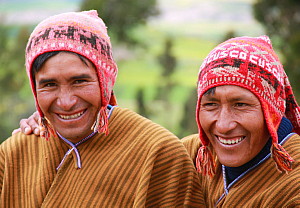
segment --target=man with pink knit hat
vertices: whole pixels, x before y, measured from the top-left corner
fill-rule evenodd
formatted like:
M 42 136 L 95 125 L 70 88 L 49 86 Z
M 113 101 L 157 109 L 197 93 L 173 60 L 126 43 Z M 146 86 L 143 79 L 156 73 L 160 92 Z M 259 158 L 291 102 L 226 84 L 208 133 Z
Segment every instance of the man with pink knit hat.
M 182 143 L 169 131 L 129 110 L 116 106 L 116 99 L 113 93 L 113 88 L 118 70 L 112 56 L 110 40 L 104 23 L 95 11 L 65 13 L 50 17 L 41 22 L 34 30 L 29 39 L 26 49 L 26 68 L 39 116 L 39 127 L 42 139 L 35 135 L 26 135 L 20 132 L 14 134 L 0 145 L 0 207 L 198 207 L 202 205 L 198 175 L 188 154 Z
M 182 140 L 194 161 L 200 176 L 200 182 L 203 190 L 206 207 L 300 207 L 300 136 L 300 108 L 296 101 L 287 76 L 277 56 L 272 48 L 271 42 L 267 36 L 261 36 L 256 38 L 248 37 L 232 38 L 222 43 L 212 50 L 206 58 L 200 68 L 198 80 L 198 100 L 196 110 L 196 119 L 198 126 L 199 134 L 186 137 Z

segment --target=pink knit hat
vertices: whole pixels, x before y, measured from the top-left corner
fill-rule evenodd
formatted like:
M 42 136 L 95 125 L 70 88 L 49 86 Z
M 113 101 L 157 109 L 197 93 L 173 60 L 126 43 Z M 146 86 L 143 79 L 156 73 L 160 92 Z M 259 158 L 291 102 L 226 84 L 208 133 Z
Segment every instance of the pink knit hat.
M 110 39 L 107 33 L 106 27 L 103 21 L 98 16 L 97 11 L 91 10 L 92 11 L 74 12 L 65 13 L 49 17 L 36 26 L 29 39 L 26 49 L 26 66 L 27 74 L 29 77 L 31 86 L 35 99 L 37 109 L 41 117 L 41 124 L 45 130 L 41 135 L 47 138 L 51 135 L 47 134 L 50 133 L 55 134 L 49 123 L 45 118 L 39 106 L 37 99 L 35 87 L 35 81 L 32 76 L 32 65 L 34 61 L 39 55 L 52 51 L 70 51 L 81 55 L 85 57 L 93 63 L 97 71 L 100 85 L 101 99 L 101 109 L 99 109 L 98 119 L 95 123 L 94 130 L 103 133 L 108 134 L 108 124 L 106 112 L 106 108 L 109 103 L 113 105 L 117 103 L 112 92 L 118 71 L 117 66 L 113 59 L 112 55 Z
M 293 132 L 300 133 L 300 108 L 297 103 L 287 76 L 279 60 L 272 47 L 270 39 L 266 36 L 261 36 L 256 38 L 248 37 L 240 37 L 230 39 L 222 43 L 212 50 L 206 58 L 200 68 L 198 80 L 198 99 L 196 111 L 196 117 L 199 133 L 199 137 L 203 145 L 198 151 L 196 162 L 197 170 L 204 175 L 214 176 L 215 170 L 215 163 L 209 148 L 209 141 L 203 130 L 199 119 L 200 103 L 202 96 L 208 89 L 222 85 L 236 85 L 247 89 L 257 96 L 261 103 L 266 123 L 270 134 L 272 138 L 272 156 L 275 161 L 279 171 L 291 171 L 293 160 L 278 142 L 277 130 L 283 116 L 287 117 L 292 123 L 294 128 Z

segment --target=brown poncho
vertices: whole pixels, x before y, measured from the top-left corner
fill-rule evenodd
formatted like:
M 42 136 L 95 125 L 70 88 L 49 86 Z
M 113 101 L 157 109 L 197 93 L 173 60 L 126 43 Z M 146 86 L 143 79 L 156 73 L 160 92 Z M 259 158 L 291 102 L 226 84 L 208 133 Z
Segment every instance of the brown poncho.
M 33 135 L 27 136 L 20 133 L 14 135 L 1 144 L 0 149 L 0 207 L 123 207 L 201 207 L 199 179 L 192 162 L 186 150 L 178 138 L 162 127 L 144 118 L 129 110 L 116 107 L 109 120 L 110 135 L 106 136 L 99 134 L 78 146 L 78 150 L 81 156 L 82 168 L 78 170 L 75 166 L 75 157 L 74 152 L 68 155 L 60 168 L 55 170 L 70 147 L 60 139 L 50 138 L 48 142 Z

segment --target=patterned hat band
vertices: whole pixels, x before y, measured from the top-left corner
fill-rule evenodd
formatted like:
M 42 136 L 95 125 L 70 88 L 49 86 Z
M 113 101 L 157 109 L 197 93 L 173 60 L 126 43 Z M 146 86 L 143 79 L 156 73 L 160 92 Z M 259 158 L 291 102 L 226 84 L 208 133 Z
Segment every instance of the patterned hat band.
M 268 53 L 266 51 L 254 53 L 254 52 L 250 54 L 243 51 L 235 50 L 233 50 L 229 52 L 225 51 L 220 51 L 207 57 L 208 58 L 204 60 L 203 66 L 210 67 L 206 65 L 209 65 L 210 63 L 217 64 L 213 62 L 218 60 L 219 64 L 224 58 L 224 61 L 229 60 L 233 60 L 231 61 L 235 62 L 233 66 L 238 65 L 238 62 L 243 62 L 241 61 L 249 62 L 250 67 L 251 66 L 251 62 L 254 66 L 258 66 L 269 72 L 278 79 L 278 80 L 282 85 L 284 82 L 283 78 L 280 73 L 277 66 L 281 67 L 280 66 L 280 63 L 276 61 L 271 63 L 267 60 L 259 55 L 266 54 Z
M 32 47 L 34 47 L 42 43 L 44 47 L 54 48 L 59 47 L 64 47 L 65 42 L 57 42 L 58 46 L 53 43 L 49 46 L 44 46 L 46 41 L 55 39 L 60 40 L 68 40 L 69 44 L 69 48 L 77 47 L 77 50 L 82 51 L 84 50 L 84 47 L 90 47 L 98 51 L 105 57 L 112 60 L 112 56 L 110 44 L 103 38 L 100 37 L 89 31 L 86 31 L 81 28 L 77 28 L 74 26 L 68 26 L 63 25 L 63 26 L 47 28 L 45 31 L 41 31 L 33 37 L 30 40 L 27 47 L 27 53 L 31 52 Z M 82 45 L 77 46 L 76 42 L 79 40 Z M 71 43 L 72 39 L 74 42 L 74 44 Z
M 283 85 L 279 83 L 278 79 L 274 79 L 272 73 L 266 73 L 261 66 L 254 64 L 248 64 L 247 68 L 245 68 L 245 63 L 243 60 L 237 59 L 224 58 L 210 63 L 199 74 L 198 95 L 202 94 L 210 88 L 215 86 L 224 85 L 235 85 L 243 87 L 249 90 L 259 98 L 261 98 L 274 106 L 280 115 L 284 116 L 285 104 L 285 100 L 281 96 L 280 92 L 283 92 Z

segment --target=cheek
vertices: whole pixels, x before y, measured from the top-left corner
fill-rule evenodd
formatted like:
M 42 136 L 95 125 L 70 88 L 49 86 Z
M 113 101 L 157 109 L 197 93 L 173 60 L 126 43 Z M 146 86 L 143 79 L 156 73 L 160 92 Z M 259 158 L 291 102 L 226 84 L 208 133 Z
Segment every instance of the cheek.
M 99 86 L 93 85 L 95 86 L 91 86 L 80 89 L 80 97 L 84 98 L 84 100 L 88 101 L 90 103 L 95 106 L 97 106 L 101 105 L 101 94 Z
M 90 86 L 88 87 L 82 91 L 85 91 L 82 93 L 89 95 L 91 95 L 95 97 L 100 96 L 100 91 L 99 87 L 94 86 Z
M 251 127 L 252 125 L 252 131 L 256 133 L 256 134 L 265 135 L 266 130 L 267 128 L 263 114 L 261 111 L 259 111 L 255 114 L 251 114 L 253 115 L 250 117 L 248 117 L 247 121 L 244 122 L 248 122 Z M 253 122 L 254 121 L 256 122 Z
M 264 145 L 266 143 L 270 136 L 269 133 L 267 126 L 264 121 L 263 121 L 259 123 L 261 124 L 253 127 L 253 131 L 255 134 L 257 139 L 256 143 L 261 143 L 261 145 Z
M 37 101 L 39 106 L 43 112 L 44 114 L 48 111 L 47 110 L 50 106 L 54 99 L 54 98 L 53 94 L 44 92 L 40 93 L 41 92 L 37 92 Z
M 249 122 L 249 127 L 251 124 L 251 128 L 250 130 L 252 134 L 254 139 L 252 139 L 253 145 L 257 146 L 257 149 L 260 151 L 266 143 L 268 140 L 270 136 L 269 137 L 269 132 L 262 112 L 258 112 L 251 120 L 253 120 L 257 122 Z
M 211 117 L 212 118 L 209 114 L 209 113 L 202 111 L 199 112 L 199 117 L 200 125 L 203 130 L 207 135 L 209 130 L 209 129 L 211 121 Z

